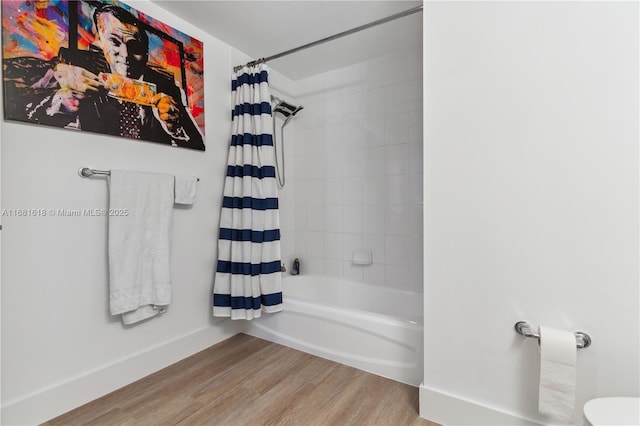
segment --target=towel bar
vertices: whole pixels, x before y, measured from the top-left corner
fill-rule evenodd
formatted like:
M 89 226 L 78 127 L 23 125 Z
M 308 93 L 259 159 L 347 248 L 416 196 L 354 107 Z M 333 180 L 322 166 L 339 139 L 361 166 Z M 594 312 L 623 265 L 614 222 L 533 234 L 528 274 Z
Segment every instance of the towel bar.
M 110 176 L 111 172 L 109 171 L 100 170 L 92 169 L 84 167 L 79 169 L 78 172 L 81 177 L 85 177 L 87 178 L 94 175 L 105 175 Z M 197 179 L 198 183 L 200 180 L 198 177 Z
M 81 177 L 89 177 L 95 175 L 110 175 L 110 171 L 106 171 L 98 170 L 88 168 L 84 167 L 86 168 L 81 168 L 77 171 Z
M 526 321 L 520 321 L 515 324 L 515 328 L 516 332 L 528 338 L 534 338 L 538 340 L 538 343 L 540 343 L 540 335 L 535 333 L 531 331 L 531 327 Z M 577 348 L 588 348 L 591 344 L 591 339 L 589 335 L 583 332 L 575 332 L 576 342 Z

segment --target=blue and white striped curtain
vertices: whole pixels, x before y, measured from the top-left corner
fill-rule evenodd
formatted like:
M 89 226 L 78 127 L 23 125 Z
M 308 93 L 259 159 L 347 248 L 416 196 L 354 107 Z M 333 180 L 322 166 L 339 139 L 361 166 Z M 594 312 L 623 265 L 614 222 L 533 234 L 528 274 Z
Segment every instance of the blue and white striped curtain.
M 245 67 L 232 76 L 232 89 L 235 107 L 232 113 L 232 133 L 224 191 L 218 247 L 218 260 L 214 283 L 213 316 L 250 320 L 261 316 L 261 311 L 272 312 L 282 311 L 281 272 L 281 256 L 277 186 L 275 176 L 275 152 L 273 142 L 272 116 L 267 65 L 262 64 L 252 67 Z

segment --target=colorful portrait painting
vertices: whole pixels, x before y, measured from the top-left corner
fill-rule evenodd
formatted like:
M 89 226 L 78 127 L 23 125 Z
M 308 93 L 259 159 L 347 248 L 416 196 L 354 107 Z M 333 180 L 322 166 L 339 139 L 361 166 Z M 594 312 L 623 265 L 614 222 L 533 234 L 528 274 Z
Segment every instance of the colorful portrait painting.
M 204 150 L 204 99 L 203 46 L 201 42 L 118 1 L 62 0 L 2 0 L 2 48 L 5 120 L 14 120 L 80 131 L 93 132 L 199 150 Z

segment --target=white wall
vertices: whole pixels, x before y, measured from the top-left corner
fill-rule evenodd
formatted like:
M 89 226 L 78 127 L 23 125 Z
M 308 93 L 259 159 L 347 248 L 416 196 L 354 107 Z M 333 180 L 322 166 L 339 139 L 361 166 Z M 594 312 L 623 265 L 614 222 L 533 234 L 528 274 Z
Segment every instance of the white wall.
M 589 2 L 428 2 L 425 6 L 426 55 L 425 152 L 425 374 L 421 394 L 421 415 L 442 424 L 515 424 L 522 419 L 548 423 L 537 414 L 538 354 L 535 341 L 518 336 L 512 328 L 517 320 L 590 333 L 594 344 L 578 353 L 576 422 L 581 422 L 582 404 L 594 397 L 639 394 L 639 292 L 638 35 L 638 2 Z
M 321 74 L 298 81 L 298 100 L 306 108 L 297 115 L 295 135 L 289 139 L 287 149 L 295 144 L 294 160 L 295 254 L 300 258 L 303 273 L 343 277 L 357 281 L 422 291 L 422 49 L 411 49 Z M 373 264 L 365 266 L 351 264 L 353 249 L 373 250 Z
M 174 208 L 172 254 L 173 302 L 166 314 L 134 326 L 124 327 L 118 317 L 112 317 L 108 311 L 107 249 L 107 217 L 3 217 L 2 244 L 2 424 L 30 424 L 42 422 L 190 355 L 240 331 L 244 323 L 214 320 L 211 313 L 211 291 L 217 256 L 217 237 L 230 130 L 230 79 L 232 66 L 247 59 L 241 53 L 149 2 L 127 1 L 130 5 L 204 42 L 205 76 L 206 152 L 174 148 L 154 143 L 134 142 L 119 138 L 7 121 L 2 121 L 2 206 L 7 209 L 31 208 L 83 210 L 105 208 L 108 200 L 106 179 L 98 177 L 88 179 L 80 178 L 76 170 L 85 166 L 101 169 L 130 169 L 200 176 L 198 199 L 191 208 Z M 290 82 L 274 73 L 278 86 L 286 88 Z

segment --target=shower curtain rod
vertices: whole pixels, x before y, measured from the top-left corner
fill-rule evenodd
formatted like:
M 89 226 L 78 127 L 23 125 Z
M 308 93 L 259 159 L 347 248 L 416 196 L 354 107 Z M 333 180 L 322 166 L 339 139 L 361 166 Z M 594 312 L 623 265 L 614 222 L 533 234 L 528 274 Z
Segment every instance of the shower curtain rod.
M 419 12 L 423 11 L 423 6 L 421 5 L 386 17 L 333 35 L 289 50 L 266 57 L 251 61 L 244 65 L 239 65 L 234 68 L 235 73 L 236 72 L 245 66 L 251 66 L 262 63 L 288 55 L 306 49 L 358 32 L 375 26 Z

